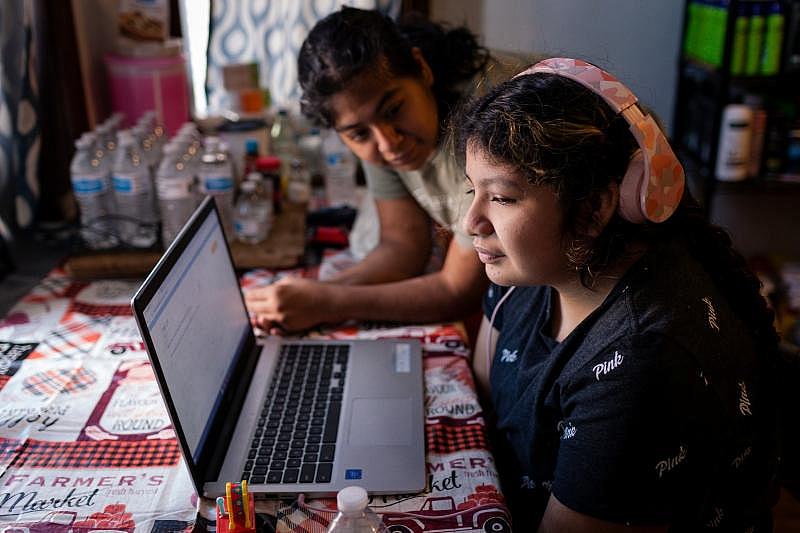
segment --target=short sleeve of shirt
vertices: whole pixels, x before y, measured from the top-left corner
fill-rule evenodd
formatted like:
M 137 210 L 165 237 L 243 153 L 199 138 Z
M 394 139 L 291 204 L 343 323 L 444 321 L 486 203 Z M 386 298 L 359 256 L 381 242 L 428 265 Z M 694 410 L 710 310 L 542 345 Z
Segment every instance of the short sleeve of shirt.
M 394 199 L 409 196 L 410 193 L 398 174 L 392 170 L 368 163 L 362 160 L 367 186 L 369 190 L 376 199 Z
M 558 425 L 559 444 L 552 493 L 565 505 L 576 511 L 603 519 L 634 524 L 665 523 L 682 502 L 675 500 L 691 492 L 698 466 L 699 451 L 693 421 L 697 417 L 693 410 L 698 395 L 702 394 L 701 379 L 692 358 L 680 347 L 662 336 L 650 335 L 633 340 L 625 339 L 602 350 L 571 374 L 561 391 L 562 419 Z

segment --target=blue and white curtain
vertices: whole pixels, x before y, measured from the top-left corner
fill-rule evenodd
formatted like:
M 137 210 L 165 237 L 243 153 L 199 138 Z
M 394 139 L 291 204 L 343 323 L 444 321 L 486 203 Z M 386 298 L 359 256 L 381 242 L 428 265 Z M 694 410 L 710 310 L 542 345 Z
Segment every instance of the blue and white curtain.
M 40 131 L 38 118 L 39 96 L 38 82 L 39 78 L 37 57 L 35 52 L 37 37 L 34 24 L 35 0 L 1 0 L 0 5 L 0 235 L 10 241 L 11 229 L 29 227 L 33 222 L 39 193 L 38 172 L 38 161 L 40 146 Z
M 296 110 L 299 97 L 299 86 L 297 82 L 296 62 L 299 49 L 308 32 L 317 21 L 346 5 L 368 9 L 378 9 L 396 18 L 400 12 L 401 0 L 366 0 L 356 1 L 334 0 L 213 0 L 208 52 L 207 88 L 210 110 L 221 110 L 228 107 L 225 92 L 222 86 L 221 67 L 228 64 L 257 62 L 259 66 L 261 87 L 269 88 L 273 104 L 280 107 L 288 107 Z

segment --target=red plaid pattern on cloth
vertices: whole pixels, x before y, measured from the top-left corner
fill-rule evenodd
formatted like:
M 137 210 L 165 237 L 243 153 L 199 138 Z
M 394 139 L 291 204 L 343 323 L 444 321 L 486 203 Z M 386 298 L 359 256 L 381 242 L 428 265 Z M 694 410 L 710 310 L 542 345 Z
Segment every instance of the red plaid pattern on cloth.
M 460 421 L 447 418 L 439 418 L 436 423 L 426 425 L 426 437 L 427 453 L 446 454 L 463 450 L 478 449 L 488 449 L 489 447 L 484 424 L 473 421 L 466 424 Z
M 296 500 L 291 505 L 280 507 L 276 515 L 276 519 L 278 524 L 277 530 L 287 530 L 296 533 L 324 533 L 327 529 L 330 522 L 336 515 L 336 510 L 322 513 L 318 511 L 312 511 L 300 506 Z M 314 500 L 314 507 L 319 508 L 324 500 Z M 332 501 L 331 505 L 335 506 L 335 502 Z
M 181 459 L 179 447 L 176 440 L 110 441 L 49 442 L 30 439 L 24 440 L 0 439 L 0 465 L 35 468 L 114 468 L 168 466 L 177 465 Z
M 68 369 L 54 369 L 36 373 L 26 378 L 23 382 L 23 389 L 37 396 L 49 397 L 61 393 L 71 393 L 84 390 L 96 383 L 97 379 L 94 373 L 82 367 Z
M 59 356 L 72 357 L 88 355 L 101 336 L 101 332 L 96 319 L 78 314 L 66 314 L 60 325 L 46 338 L 39 344 L 33 354 L 37 357 L 54 357 Z
M 82 302 L 73 301 L 70 302 L 70 306 L 68 312 L 73 312 L 91 316 L 132 316 L 132 310 L 130 305 L 111 305 L 113 304 L 102 305 L 90 304 Z

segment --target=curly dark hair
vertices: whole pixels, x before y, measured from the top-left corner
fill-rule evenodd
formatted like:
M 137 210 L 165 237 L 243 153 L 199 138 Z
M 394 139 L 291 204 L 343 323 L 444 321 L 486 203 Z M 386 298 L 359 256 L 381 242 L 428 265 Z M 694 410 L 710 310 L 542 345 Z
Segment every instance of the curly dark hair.
M 550 186 L 555 191 L 563 213 L 562 232 L 569 262 L 579 272 L 582 285 L 591 288 L 604 271 L 623 257 L 631 243 L 652 243 L 681 239 L 691 254 L 709 272 L 737 315 L 752 328 L 759 346 L 774 354 L 777 348 L 778 338 L 773 325 L 774 316 L 759 291 L 761 282 L 749 269 L 743 257 L 733 249 L 730 237 L 719 227 L 709 223 L 702 209 L 687 190 L 673 216 L 664 223 L 632 224 L 615 214 L 600 234 L 593 238 L 589 232 L 602 195 L 612 181 L 620 182 L 631 158 L 638 146 L 625 120 L 617 115 L 602 98 L 579 83 L 563 76 L 546 73 L 536 73 L 517 77 L 499 85 L 482 98 L 465 105 L 452 120 L 451 128 L 458 154 L 463 157 L 468 147 L 478 148 L 491 160 L 517 168 L 532 184 Z
M 389 73 L 399 77 L 421 77 L 421 70 L 412 53 L 412 47 L 418 47 L 434 75 L 433 93 L 438 105 L 440 123 L 444 124 L 453 106 L 460 96 L 459 85 L 470 79 L 484 67 L 489 57 L 487 50 L 478 45 L 475 36 L 463 27 L 450 29 L 427 20 L 419 15 L 411 14 L 397 24 L 389 17 L 373 10 L 363 10 L 346 6 L 321 20 L 314 26 L 301 46 L 298 58 L 298 78 L 302 90 L 301 110 L 316 126 L 331 127 L 334 119 L 329 104 L 330 97 L 342 90 L 349 81 L 365 72 L 379 72 L 388 67 Z

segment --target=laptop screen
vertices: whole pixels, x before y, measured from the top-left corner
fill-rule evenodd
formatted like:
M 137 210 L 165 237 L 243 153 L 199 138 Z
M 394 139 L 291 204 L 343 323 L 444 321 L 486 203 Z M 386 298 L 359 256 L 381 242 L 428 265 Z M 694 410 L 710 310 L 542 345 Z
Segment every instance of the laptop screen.
M 189 449 L 195 462 L 199 458 L 215 415 L 220 406 L 222 396 L 250 330 L 250 324 L 241 296 L 237 278 L 230 260 L 216 211 L 209 208 L 205 218 L 143 310 L 143 315 Z

